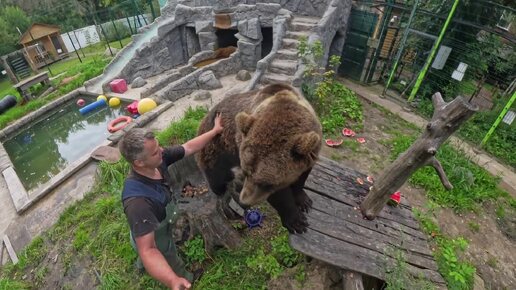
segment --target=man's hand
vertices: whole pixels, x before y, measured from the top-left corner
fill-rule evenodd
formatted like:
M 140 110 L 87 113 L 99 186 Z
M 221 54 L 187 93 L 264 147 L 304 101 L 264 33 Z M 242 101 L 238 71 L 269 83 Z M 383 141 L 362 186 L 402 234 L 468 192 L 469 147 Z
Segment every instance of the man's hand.
M 218 114 L 217 112 L 214 122 L 214 126 L 212 130 L 213 130 L 218 134 L 222 133 L 223 127 L 221 115 L 220 111 Z
M 175 277 L 177 278 L 173 279 L 169 285 L 167 285 L 170 289 L 177 290 L 179 290 L 190 289 L 191 285 L 191 283 L 187 280 L 181 277 Z

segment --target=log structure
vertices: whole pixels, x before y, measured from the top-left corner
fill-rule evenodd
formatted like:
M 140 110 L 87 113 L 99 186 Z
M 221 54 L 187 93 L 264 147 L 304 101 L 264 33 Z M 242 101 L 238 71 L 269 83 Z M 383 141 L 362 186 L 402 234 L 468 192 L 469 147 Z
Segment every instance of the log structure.
M 439 272 L 431 251 L 428 246 L 427 235 L 420 230 L 418 221 L 414 219 L 410 207 L 404 199 L 398 207 L 387 206 L 373 222 L 364 218 L 359 207 L 369 191 L 371 184 L 367 179 L 366 175 L 325 158 L 320 158 L 307 180 L 304 190 L 313 201 L 313 205 L 306 218 L 309 224 L 306 234 L 290 234 L 289 239 L 291 246 L 295 249 L 306 255 L 343 269 L 343 277 L 345 289 L 362 289 L 361 277 L 365 275 L 385 280 L 387 268 L 396 263 L 395 250 L 401 250 L 405 255 L 408 273 L 416 277 L 424 277 L 439 288 L 445 288 L 445 282 Z
M 452 185 L 449 181 L 440 163 L 435 156 L 440 146 L 466 121 L 478 110 L 477 106 L 470 103 L 460 96 L 448 103 L 445 102 L 439 92 L 433 95 L 432 100 L 434 107 L 434 113 L 424 132 L 416 141 L 389 166 L 385 169 L 374 185 L 364 201 L 360 206 L 362 212 L 365 217 L 369 219 L 374 219 L 384 207 L 389 199 L 390 195 L 399 189 L 418 168 L 425 166 L 430 166 L 434 167 L 444 187 L 449 190 L 452 189 Z

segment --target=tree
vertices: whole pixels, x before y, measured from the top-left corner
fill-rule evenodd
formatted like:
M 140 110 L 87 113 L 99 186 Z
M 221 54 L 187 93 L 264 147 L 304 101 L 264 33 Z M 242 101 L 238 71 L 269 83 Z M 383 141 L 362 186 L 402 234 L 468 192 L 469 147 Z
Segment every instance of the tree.
M 18 42 L 20 35 L 17 28 L 23 32 L 29 27 L 31 22 L 29 18 L 25 13 L 25 12 L 18 7 L 14 6 L 8 6 L 0 9 L 0 55 L 4 55 L 13 51 L 18 47 Z

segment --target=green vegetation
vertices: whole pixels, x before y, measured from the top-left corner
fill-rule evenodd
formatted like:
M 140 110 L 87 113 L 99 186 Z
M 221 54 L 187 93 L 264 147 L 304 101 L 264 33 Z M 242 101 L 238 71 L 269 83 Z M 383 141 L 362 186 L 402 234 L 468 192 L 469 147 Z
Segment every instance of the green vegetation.
M 330 134 L 338 132 L 345 126 L 357 129 L 362 128 L 363 113 L 361 104 L 355 93 L 336 80 L 334 70 L 340 66 L 340 57 L 334 55 L 330 57 L 330 67 L 334 69 L 325 70 L 320 64 L 322 59 L 324 50 L 320 41 L 316 41 L 311 45 L 307 43 L 307 38 L 302 38 L 298 48 L 298 53 L 306 67 L 304 74 L 306 81 L 302 84 L 302 89 L 305 96 L 312 105 L 319 116 L 325 133 Z
M 48 264 L 53 263 L 48 256 L 50 252 L 59 254 L 58 258 L 63 264 L 63 268 L 51 271 L 62 271 L 61 275 L 66 277 L 73 264 L 78 263 L 99 275 L 100 289 L 165 289 L 147 274 L 139 274 L 134 265 L 137 256 L 129 242 L 128 227 L 119 198 L 125 177 L 129 170 L 129 164 L 123 160 L 115 164 L 99 163 L 99 172 L 96 185 L 84 198 L 64 211 L 56 225 L 36 239 L 19 256 L 21 261 L 16 265 L 8 264 L 0 270 L 0 289 L 38 289 L 44 286 L 45 276 L 50 274 Z M 267 235 L 259 231 L 263 229 L 242 230 L 243 244 L 236 250 L 219 249 L 209 258 L 204 250 L 204 241 L 199 236 L 185 243 L 182 248 L 189 263 L 201 263 L 205 271 L 200 281 L 196 282 L 195 289 L 264 289 L 269 279 L 280 274 L 287 268 L 297 266 L 301 261 L 302 255 L 289 248 L 287 231 L 280 226 L 279 218 L 272 214 L 267 216 Z M 172 140 L 182 142 L 196 133 L 197 127 L 192 124 L 193 121 L 199 122 L 206 113 L 206 108 L 189 108 L 183 119 L 174 123 L 168 128 L 157 134 L 161 141 L 168 145 Z M 296 275 L 301 283 L 305 278 L 304 268 L 300 267 Z M 72 289 L 73 285 L 64 285 L 62 289 Z M 264 208 L 265 212 L 272 209 Z
M 440 149 L 437 155 L 450 181 L 454 187 L 451 191 L 447 191 L 442 185 L 438 176 L 433 168 L 429 167 L 422 168 L 415 172 L 410 179 L 410 182 L 425 189 L 427 193 L 428 198 L 440 205 L 452 208 L 457 211 L 463 211 L 478 210 L 480 205 L 489 200 L 495 200 L 501 197 L 509 197 L 506 192 L 498 188 L 498 180 L 483 169 L 466 158 L 465 154 L 455 149 L 450 145 L 445 143 Z M 398 134 L 391 142 L 392 146 L 392 157 L 393 159 L 406 150 L 414 141 L 416 137 L 410 137 Z
M 58 97 L 70 92 L 77 88 L 82 86 L 85 81 L 101 74 L 108 61 L 109 60 L 96 57 L 70 68 L 64 75 L 53 81 L 56 86 L 63 78 L 75 76 L 77 77 L 66 85 L 58 86 L 58 89 L 45 97 L 32 100 L 23 105 L 17 105 L 16 107 L 12 108 L 0 116 L 0 129 L 5 128 L 9 123 L 14 121 L 33 111 L 34 111 Z M 20 97 L 18 97 L 19 102 L 20 104 Z
M 386 250 L 386 254 L 390 256 L 394 257 L 394 264 L 391 265 L 387 264 L 386 271 L 386 276 L 385 281 L 386 285 L 385 290 L 398 290 L 413 289 L 424 290 L 435 289 L 434 285 L 430 282 L 422 278 L 418 278 L 413 276 L 408 272 L 406 260 L 405 256 L 403 251 L 399 249 L 393 249 L 391 248 Z
M 186 260 L 187 264 L 198 263 L 202 263 L 206 258 L 206 254 L 204 245 L 204 241 L 201 236 L 197 236 L 193 238 L 193 239 L 186 242 L 183 249 L 184 253 L 187 258 Z
M 436 248 L 434 252 L 434 256 L 437 262 L 440 271 L 447 283 L 449 289 L 455 290 L 472 289 L 473 285 L 474 275 L 476 271 L 475 267 L 470 263 L 462 260 L 460 257 L 462 253 L 466 250 L 468 243 L 464 238 L 460 237 L 452 239 L 442 234 L 437 224 L 434 223 L 429 213 L 426 213 L 416 209 L 414 209 L 414 214 L 421 224 L 424 231 L 433 238 Z
M 516 143 L 516 135 L 514 131 L 515 124 L 509 125 L 502 122 L 496 129 L 494 133 L 484 147 L 485 151 L 494 156 L 514 169 L 516 166 L 516 150 L 514 150 Z M 502 109 L 508 100 L 499 98 L 493 102 L 495 102 L 493 109 L 487 112 L 478 112 L 458 130 L 458 135 L 462 138 L 478 146 L 499 115 Z M 424 98 L 421 102 L 418 108 L 418 112 L 427 118 L 431 117 L 433 111 L 433 107 L 430 100 Z M 513 103 L 512 110 L 516 110 L 516 103 Z
M 207 109 L 203 107 L 199 107 L 193 108 L 189 107 L 185 113 L 184 117 L 181 121 L 172 123 L 169 127 L 160 132 L 156 134 L 156 138 L 161 146 L 167 146 L 171 144 L 181 144 L 194 137 L 197 135 L 197 129 L 202 119 L 207 112 Z

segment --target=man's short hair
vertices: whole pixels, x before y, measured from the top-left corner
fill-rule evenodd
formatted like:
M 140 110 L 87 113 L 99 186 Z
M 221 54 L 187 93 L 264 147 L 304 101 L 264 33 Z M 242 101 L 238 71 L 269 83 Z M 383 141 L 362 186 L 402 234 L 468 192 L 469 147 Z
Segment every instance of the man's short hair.
M 132 128 L 125 134 L 119 142 L 118 146 L 122 156 L 131 164 L 137 159 L 141 159 L 144 148 L 144 144 L 145 140 L 151 140 L 155 138 L 154 132 L 141 128 Z

